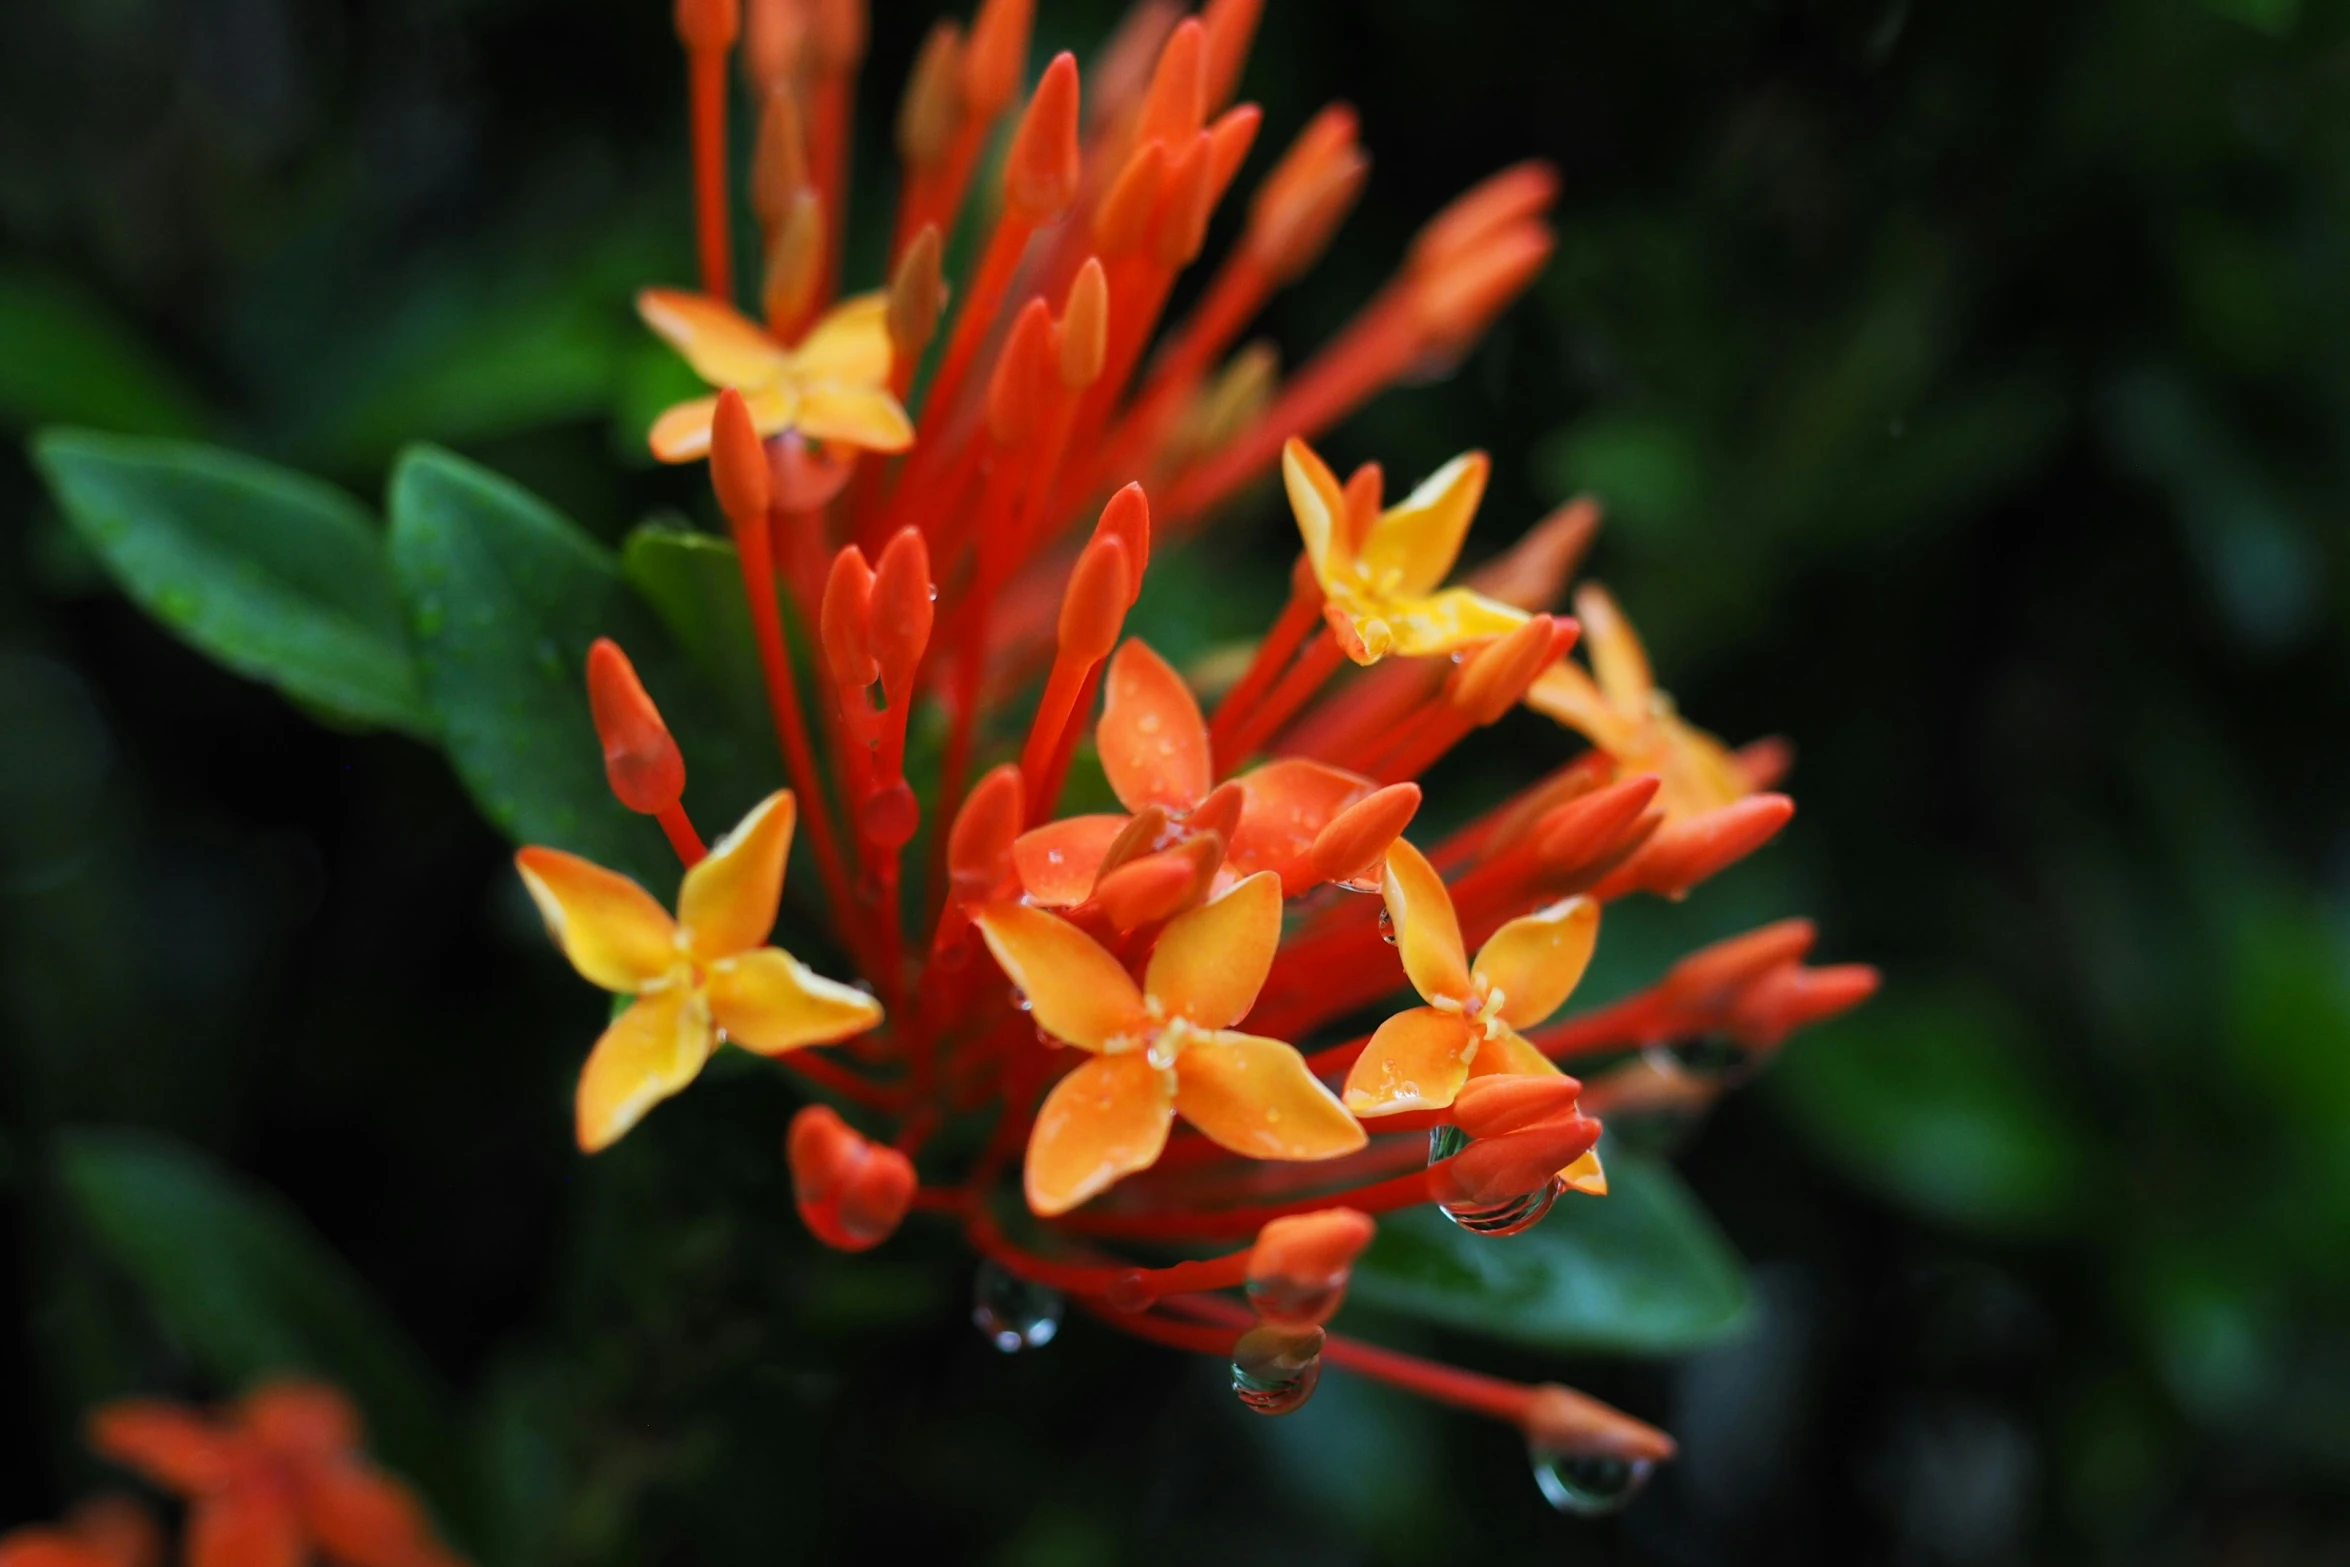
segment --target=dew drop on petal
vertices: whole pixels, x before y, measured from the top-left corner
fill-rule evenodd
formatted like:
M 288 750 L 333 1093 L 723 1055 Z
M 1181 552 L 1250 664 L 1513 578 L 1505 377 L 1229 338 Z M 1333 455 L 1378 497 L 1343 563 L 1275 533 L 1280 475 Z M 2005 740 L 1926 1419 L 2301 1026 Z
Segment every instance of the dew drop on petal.
M 1494 1237 L 1513 1236 L 1533 1227 L 1549 1212 L 1566 1188 L 1555 1174 L 1539 1188 L 1495 1203 L 1439 1204 L 1439 1210 L 1455 1225 L 1473 1234 Z M 1434 1164 L 1461 1152 L 1473 1140 L 1458 1127 L 1449 1124 L 1430 1129 L 1428 1162 Z
M 999 1353 L 1011 1354 L 1044 1347 L 1056 1337 L 1064 1312 L 1064 1299 L 1059 1292 L 1020 1278 L 990 1259 L 980 1263 L 974 1282 L 972 1322 Z
M 1391 912 L 1383 906 L 1378 917 L 1378 929 L 1381 940 L 1392 947 L 1398 943 L 1398 937 Z
M 1325 1334 L 1317 1327 L 1299 1330 L 1262 1324 L 1242 1336 L 1233 1347 L 1232 1385 L 1244 1407 L 1255 1413 L 1271 1416 L 1287 1415 L 1304 1406 L 1318 1385 Z
M 1653 1460 L 1631 1460 L 1605 1455 L 1561 1450 L 1537 1445 L 1528 1448 L 1534 1479 L 1546 1502 L 1559 1513 L 1588 1517 L 1602 1516 L 1623 1509 L 1647 1482 L 1655 1470 Z

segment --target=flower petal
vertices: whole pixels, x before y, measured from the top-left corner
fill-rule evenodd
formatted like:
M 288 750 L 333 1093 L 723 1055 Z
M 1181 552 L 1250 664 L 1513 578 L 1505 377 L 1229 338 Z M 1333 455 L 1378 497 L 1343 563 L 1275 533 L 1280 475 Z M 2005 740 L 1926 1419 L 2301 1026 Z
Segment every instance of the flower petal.
M 238 1407 L 243 1426 L 273 1451 L 284 1456 L 327 1456 L 351 1452 L 363 1443 L 363 1430 L 358 1410 L 338 1388 L 314 1381 L 286 1378 L 264 1383 L 245 1394 Z
M 1318 881 L 1308 859 L 1315 839 L 1331 819 L 1371 791 L 1373 785 L 1353 773 L 1303 758 L 1282 758 L 1265 764 L 1235 779 L 1243 790 L 1244 808 L 1228 852 L 1227 865 L 1245 874 L 1268 869 L 1280 875 L 1285 896 L 1299 895 Z
M 306 1541 L 289 1498 L 271 1484 L 231 1485 L 196 1504 L 188 1522 L 185 1560 L 189 1567 L 303 1567 Z
M 1090 896 L 1104 856 L 1131 819 L 1123 815 L 1093 814 L 1052 821 L 1021 835 L 1012 846 L 1013 864 L 1028 898 L 1047 907 L 1069 907 L 1083 902 Z
M 632 880 L 565 851 L 528 846 L 517 853 L 515 863 L 555 942 L 584 977 L 606 990 L 633 994 L 676 962 L 675 923 L 650 894 Z
M 1382 611 L 1392 638 L 1389 651 L 1399 656 L 1428 657 L 1446 654 L 1514 631 L 1530 618 L 1527 613 L 1466 588 L 1449 588 L 1425 597 L 1392 599 Z
M 1303 441 L 1292 438 L 1283 448 L 1282 465 L 1284 484 L 1310 566 L 1327 591 L 1336 577 L 1353 563 L 1354 555 L 1345 526 L 1346 510 L 1344 492 L 1330 468 Z
M 1651 727 L 1657 741 L 1649 755 L 1635 764 L 1658 772 L 1662 783 L 1657 799 L 1669 817 L 1695 816 L 1736 802 L 1752 792 L 1731 751 L 1719 739 L 1667 710 L 1651 714 Z
M 791 364 L 791 356 L 768 333 L 725 303 L 701 294 L 669 289 L 649 288 L 639 291 L 636 302 L 639 315 L 651 329 L 678 350 L 704 382 L 716 388 L 736 388 L 746 393 L 775 383 Z
M 871 451 L 889 453 L 902 451 L 913 445 L 914 429 L 903 407 L 887 389 L 834 383 L 810 383 L 801 385 L 798 409 L 790 424 L 805 435 Z
M 1526 705 L 1585 736 L 1594 746 L 1622 760 L 1634 744 L 1633 724 L 1611 706 L 1591 678 L 1572 660 L 1562 659 L 1540 674 L 1525 697 Z
M 326 1556 L 349 1567 L 412 1567 L 429 1538 L 421 1506 L 403 1484 L 357 1463 L 346 1460 L 308 1466 L 299 1472 L 301 1513 L 313 1540 Z
M 1590 961 L 1598 934 L 1601 907 L 1589 897 L 1572 897 L 1503 924 L 1484 945 L 1473 963 L 1473 972 L 1501 995 L 1500 1018 L 1514 1028 L 1530 1027 L 1545 1020 L 1563 1004 L 1579 982 Z
M 90 1417 L 88 1440 L 94 1451 L 176 1493 L 190 1495 L 217 1489 L 234 1469 L 240 1443 L 237 1437 L 188 1408 L 161 1400 L 135 1399 L 107 1404 Z
M 1206 795 L 1214 780 L 1207 731 L 1196 699 L 1180 675 L 1139 638 L 1128 639 L 1111 658 L 1105 684 L 1105 705 L 1095 733 L 1101 760 L 1113 791 L 1130 812 L 1155 804 L 1177 811 L 1187 811 Z
M 1594 1147 L 1557 1173 L 1559 1178 L 1568 1188 L 1591 1196 L 1605 1196 L 1608 1191 L 1608 1180 L 1598 1152 Z
M 1398 1013 L 1380 1026 L 1350 1070 L 1343 1093 L 1343 1105 L 1357 1116 L 1368 1117 L 1450 1105 L 1468 1076 L 1479 1042 L 1477 1032 L 1457 1013 L 1422 1007 Z
M 1158 939 L 1145 971 L 1144 991 L 1170 1015 L 1207 1029 L 1224 1029 L 1238 1022 L 1253 1006 L 1268 975 L 1281 937 L 1282 901 L 1279 877 L 1263 872 L 1239 881 L 1226 893 L 1170 922 Z
M 1565 1071 L 1530 1042 L 1512 1030 L 1504 1029 L 1492 1037 L 1481 1041 L 1469 1070 L 1469 1077 L 1475 1078 L 1493 1075 L 1564 1076 Z
M 608 1027 L 593 1049 L 578 1083 L 575 1106 L 577 1138 L 582 1151 L 596 1153 L 623 1136 L 654 1104 L 677 1093 L 696 1077 L 716 1044 L 708 1006 L 700 995 L 680 988 L 668 988 L 637 1000 Z
M 656 420 L 649 433 L 648 443 L 655 458 L 666 463 L 696 462 L 708 456 L 717 397 L 691 399 L 667 409 Z M 761 436 L 771 436 L 792 425 L 799 408 L 799 393 L 789 385 L 780 384 L 750 389 L 742 394 L 754 428 Z
M 775 923 L 796 816 L 796 801 L 789 790 L 778 790 L 761 801 L 683 877 L 678 904 L 678 922 L 686 932 L 694 955 L 707 963 L 762 946 Z
M 1054 1037 L 1084 1049 L 1099 1050 L 1110 1038 L 1135 1034 L 1150 1026 L 1140 991 L 1119 961 L 1074 924 L 1043 910 L 1009 903 L 990 905 L 973 917 L 993 955 L 1012 983 L 1027 997 L 1036 1022 Z
M 1177 1058 L 1176 1110 L 1214 1142 L 1247 1157 L 1272 1160 L 1316 1160 L 1352 1152 L 1366 1145 L 1368 1135 L 1333 1094 L 1312 1074 L 1299 1052 L 1288 1043 L 1240 1033 L 1220 1032 L 1191 1042 Z
M 1032 1211 L 1048 1218 L 1076 1207 L 1126 1174 L 1150 1167 L 1164 1147 L 1174 1111 L 1169 1073 L 1152 1066 L 1140 1051 L 1089 1059 L 1061 1080 L 1043 1102 L 1031 1135 L 1025 1163 L 1025 1191 Z
M 1399 837 L 1386 854 L 1382 892 L 1403 966 L 1414 986 L 1425 999 L 1466 998 L 1470 991 L 1469 966 L 1455 910 L 1440 875 L 1416 847 Z
M 1485 489 L 1491 463 L 1483 452 L 1470 452 L 1452 459 L 1422 481 L 1404 500 L 1382 513 L 1372 525 L 1361 551 L 1362 562 L 1369 568 L 1371 580 L 1396 597 L 1411 598 L 1428 594 L 1441 585 L 1453 567 Z
M 1586 583 L 1574 595 L 1575 617 L 1581 622 L 1584 646 L 1600 691 L 1617 711 L 1628 716 L 1646 714 L 1656 686 L 1647 656 L 1635 631 L 1605 589 L 1596 583 Z
M 883 290 L 845 300 L 823 315 L 790 353 L 791 371 L 798 377 L 813 381 L 832 381 L 861 386 L 877 386 L 888 380 L 893 364 L 893 347 L 887 324 L 888 294 Z
M 731 1042 L 760 1054 L 777 1055 L 802 1046 L 834 1042 L 870 1030 L 882 1020 L 882 1008 L 872 996 L 852 986 L 823 977 L 779 948 L 763 947 L 714 963 L 706 990 L 712 1017 Z

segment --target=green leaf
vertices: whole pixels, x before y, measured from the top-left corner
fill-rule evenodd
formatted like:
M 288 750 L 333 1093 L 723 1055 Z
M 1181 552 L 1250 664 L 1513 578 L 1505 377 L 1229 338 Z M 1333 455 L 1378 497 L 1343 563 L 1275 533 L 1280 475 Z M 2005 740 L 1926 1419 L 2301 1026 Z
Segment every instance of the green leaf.
M 758 732 L 768 723 L 763 677 L 734 544 L 713 535 L 661 522 L 649 522 L 634 529 L 622 546 L 622 570 L 700 672 L 721 692 L 736 723 Z
M 196 400 L 179 378 L 99 302 L 76 287 L 48 277 L 20 272 L 0 273 L 0 420 L 23 428 L 48 423 L 89 424 L 113 431 L 151 435 L 195 434 L 206 423 Z
M 1662 1162 L 1610 1147 L 1603 1151 L 1611 1192 L 1601 1199 L 1566 1193 L 1545 1220 L 1519 1236 L 1486 1238 L 1462 1230 L 1429 1207 L 1382 1218 L 1377 1238 L 1357 1266 L 1351 1293 L 1365 1304 L 1545 1350 L 1676 1354 L 1719 1340 L 1739 1327 L 1749 1297 L 1742 1264 L 1674 1171 Z
M 135 1282 L 155 1315 L 224 1389 L 236 1390 L 266 1376 L 300 1372 L 324 1377 L 349 1393 L 365 1413 L 374 1453 L 432 1497 L 446 1518 L 469 1523 L 476 1487 L 444 1392 L 430 1364 L 327 1243 L 280 1196 L 246 1182 L 193 1149 L 147 1133 L 83 1129 L 64 1136 L 61 1160 L 66 1191 L 93 1241 Z
M 391 557 L 432 703 L 443 719 L 443 742 L 462 780 L 493 824 L 515 841 L 566 848 L 657 887 L 674 880 L 673 864 L 654 824 L 625 810 L 609 794 L 582 674 L 588 647 L 599 635 L 615 636 L 645 670 L 645 653 L 659 635 L 628 590 L 614 555 L 544 503 L 494 473 L 439 449 L 418 446 L 402 455 L 390 480 Z
M 306 705 L 425 738 L 435 731 L 406 641 L 380 531 L 362 506 L 332 486 L 243 456 L 192 443 L 52 429 L 35 438 L 33 454 L 79 537 L 94 549 L 130 597 L 202 652 Z
M 1772 1091 L 1828 1158 L 1880 1193 L 1947 1221 L 2003 1232 L 2039 1232 L 2059 1227 L 2079 1209 L 2091 1158 L 2076 1123 L 2039 1071 L 2022 1026 L 1987 997 L 1961 993 L 1884 1001 L 1819 1030 L 1788 1049 L 1772 1075 Z

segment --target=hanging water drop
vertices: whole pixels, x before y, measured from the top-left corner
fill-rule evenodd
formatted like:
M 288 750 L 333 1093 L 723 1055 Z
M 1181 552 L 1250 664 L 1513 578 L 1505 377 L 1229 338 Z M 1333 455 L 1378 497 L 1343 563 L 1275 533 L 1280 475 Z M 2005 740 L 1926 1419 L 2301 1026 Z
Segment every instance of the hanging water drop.
M 1240 1337 L 1233 1348 L 1232 1385 L 1244 1407 L 1261 1415 L 1278 1416 L 1294 1412 L 1309 1400 L 1318 1384 L 1325 1335 L 1319 1327 L 1299 1331 L 1261 1324 Z
M 1065 1306 L 1061 1293 L 1018 1277 L 991 1260 L 982 1261 L 975 1277 L 972 1318 L 975 1325 L 997 1351 L 1008 1354 L 1044 1347 L 1056 1337 Z
M 1656 1465 L 1648 1459 L 1629 1460 L 1606 1455 L 1531 1446 L 1528 1452 L 1535 1480 L 1547 1504 L 1560 1513 L 1586 1517 L 1602 1516 L 1623 1509 L 1650 1479 Z
M 1392 914 L 1387 908 L 1381 907 L 1378 918 L 1378 929 L 1381 940 L 1392 947 L 1398 943 L 1398 936 Z
M 1540 1187 L 1499 1202 L 1442 1204 L 1438 1206 L 1446 1218 L 1469 1233 L 1493 1237 L 1506 1237 L 1524 1232 L 1546 1216 L 1566 1188 L 1555 1174 Z M 1433 1128 L 1429 1135 L 1429 1164 L 1434 1164 L 1461 1152 L 1473 1140 L 1457 1126 L 1450 1124 Z

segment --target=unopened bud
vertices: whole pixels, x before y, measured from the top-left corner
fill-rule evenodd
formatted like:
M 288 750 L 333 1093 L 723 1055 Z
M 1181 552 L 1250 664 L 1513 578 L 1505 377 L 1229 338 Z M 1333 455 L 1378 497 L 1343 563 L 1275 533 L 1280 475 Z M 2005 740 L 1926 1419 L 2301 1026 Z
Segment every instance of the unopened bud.
M 964 103 L 962 84 L 963 48 L 961 31 L 953 21 L 940 18 L 927 33 L 907 79 L 896 125 L 897 145 L 904 168 L 910 173 L 926 170 L 946 155 L 962 118 Z
M 1074 56 L 1064 51 L 1048 65 L 1021 119 L 1006 160 L 1004 189 L 1007 211 L 1032 224 L 1043 224 L 1060 216 L 1076 198 L 1082 177 L 1078 131 L 1080 83 Z
M 1154 261 L 1164 268 L 1180 268 L 1195 256 L 1204 238 L 1213 198 L 1214 149 L 1212 136 L 1201 131 L 1171 160 L 1157 205 L 1149 220 L 1145 241 Z
M 961 62 L 961 86 L 963 98 L 973 119 L 982 123 L 992 120 L 1013 99 L 1023 75 L 1033 23 L 1034 0 L 984 0 L 972 22 L 969 43 Z
M 769 327 L 780 337 L 791 338 L 813 309 L 825 268 L 826 226 L 822 197 L 813 187 L 801 187 L 791 197 L 780 221 L 773 228 L 768 242 L 762 292 L 762 308 Z
M 1204 32 L 1203 67 L 1203 90 L 1206 112 L 1214 112 L 1230 102 L 1235 92 L 1261 17 L 1264 0 L 1209 0 L 1199 15 Z
M 1547 227 L 1529 222 L 1504 232 L 1413 279 L 1413 299 L 1427 354 L 1441 356 L 1464 350 L 1508 304 L 1524 291 L 1548 259 L 1556 242 Z
M 1024 441 L 1035 431 L 1047 377 L 1057 379 L 1052 342 L 1052 320 L 1043 299 L 1033 298 L 1021 309 L 997 356 L 988 389 L 987 414 L 991 437 L 1000 446 L 1014 446 Z
M 1795 753 L 1793 743 L 1783 737 L 1765 737 L 1742 746 L 1733 754 L 1732 765 L 1739 778 L 1750 791 L 1770 790 L 1785 780 L 1794 765 Z
M 1678 1449 L 1670 1436 L 1589 1396 L 1557 1384 L 1543 1384 L 1532 1389 L 1528 1404 L 1521 1418 L 1521 1427 L 1531 1447 L 1551 1454 L 1577 1454 L 1610 1458 L 1629 1463 L 1653 1463 L 1671 1459 Z
M 1316 837 L 1309 852 L 1309 863 L 1316 877 L 1323 881 L 1347 881 L 1383 863 L 1384 855 L 1410 823 L 1422 800 L 1422 791 L 1417 783 L 1403 782 L 1375 790 L 1333 816 Z
M 844 1251 L 863 1251 L 879 1244 L 895 1232 L 909 1208 L 918 1182 L 911 1161 L 901 1151 L 870 1141 L 850 1127 L 829 1106 L 808 1105 L 794 1116 L 787 1138 L 787 1157 L 792 1173 L 796 1205 L 811 1232 L 827 1244 Z
M 873 574 L 861 551 L 854 544 L 844 546 L 833 559 L 821 602 L 819 625 L 821 641 L 834 684 L 850 690 L 864 690 L 879 678 L 880 671 L 871 648 L 870 621 Z
M 1203 210 L 1199 216 L 1199 226 L 1204 231 L 1209 214 L 1224 196 L 1252 148 L 1262 125 L 1263 113 L 1255 104 L 1245 104 L 1227 110 L 1210 123 L 1206 133 L 1209 139 L 1208 188 Z M 1189 254 L 1196 255 L 1200 245 L 1195 241 Z
M 1057 627 L 1057 645 L 1062 656 L 1076 664 L 1089 665 L 1107 657 L 1117 641 L 1129 601 L 1130 568 L 1124 543 L 1113 535 L 1094 539 L 1078 556 L 1065 589 Z
M 1212 790 L 1192 808 L 1186 825 L 1193 833 L 1216 833 L 1228 843 L 1233 840 L 1246 807 L 1247 791 L 1238 780 L 1228 780 Z
M 808 32 L 808 43 L 813 65 L 820 74 L 838 76 L 852 72 L 864 56 L 869 31 L 865 0 L 812 0 L 813 23 Z
M 1067 293 L 1057 331 L 1058 371 L 1063 386 L 1073 391 L 1088 387 L 1101 375 L 1106 358 L 1110 303 L 1105 272 L 1098 257 L 1088 257 L 1080 268 Z
M 1147 496 L 1140 482 L 1130 482 L 1114 493 L 1097 519 L 1092 538 L 1117 537 L 1125 546 L 1129 564 L 1129 606 L 1139 595 L 1150 557 L 1151 539 L 1150 511 Z
M 1226 841 L 1218 832 L 1196 833 L 1175 847 L 1136 859 L 1105 873 L 1096 883 L 1092 899 L 1117 930 L 1131 931 L 1166 920 L 1203 900 L 1223 859 Z
M 1519 1131 L 1576 1114 L 1582 1084 L 1573 1077 L 1540 1073 L 1494 1073 L 1469 1079 L 1456 1096 L 1451 1109 L 1454 1123 L 1472 1138 L 1483 1139 Z
M 1498 171 L 1460 195 L 1426 223 L 1416 237 L 1406 263 L 1412 272 L 1441 268 L 1479 250 L 1503 232 L 1543 216 L 1556 199 L 1559 182 L 1555 168 L 1541 161 L 1527 161 Z
M 1439 1202 L 1484 1205 L 1504 1202 L 1543 1187 L 1555 1174 L 1592 1149 L 1601 1134 L 1599 1121 L 1573 1114 L 1502 1135 L 1475 1139 L 1462 1151 L 1430 1169 L 1431 1189 Z
M 1674 899 L 1756 850 L 1778 833 L 1794 813 L 1794 801 L 1781 794 L 1757 794 L 1693 817 L 1664 823 L 1641 851 L 1603 880 L 1593 892 L 1604 899 L 1642 890 Z
M 1189 140 L 1200 130 L 1206 115 L 1204 64 L 1205 31 L 1197 18 L 1186 18 L 1173 29 L 1162 49 L 1142 106 L 1135 134 L 1139 143 L 1157 140 L 1172 143 Z
M 935 586 L 931 576 L 927 544 L 919 530 L 909 525 L 890 538 L 876 565 L 871 601 L 871 644 L 888 698 L 894 705 L 910 698 L 914 679 L 932 631 L 935 617 Z
M 720 391 L 713 416 L 708 459 L 712 484 L 722 511 L 738 527 L 765 517 L 770 501 L 768 458 L 740 392 L 732 387 Z
M 1355 143 L 1357 120 L 1352 109 L 1336 103 L 1324 109 L 1308 125 L 1260 185 L 1252 201 L 1244 244 L 1259 266 L 1278 284 L 1302 274 L 1316 261 L 1363 189 L 1370 161 Z
M 907 244 L 890 282 L 886 318 L 895 360 L 901 365 L 912 365 L 930 344 L 946 303 L 948 291 L 943 278 L 943 248 L 938 225 L 926 223 Z
M 1112 839 L 1096 869 L 1097 879 L 1132 861 L 1154 852 L 1169 834 L 1170 818 L 1165 808 L 1156 804 L 1146 804 L 1128 818 L 1125 824 Z
M 1005 762 L 982 777 L 960 808 L 950 829 L 947 856 L 950 879 L 955 896 L 969 906 L 983 902 L 1013 877 L 1013 844 L 1021 833 L 1025 811 L 1024 784 L 1019 765 Z
M 1331 1319 L 1343 1302 L 1354 1261 L 1370 1243 L 1377 1227 L 1369 1215 L 1350 1208 L 1338 1207 L 1275 1219 L 1264 1226 L 1250 1254 L 1246 1292 L 1260 1319 L 1275 1326 L 1296 1329 L 1317 1327 Z
M 679 802 L 687 776 L 679 749 L 625 654 L 611 639 L 600 638 L 590 647 L 586 669 L 591 712 L 604 754 L 607 777 L 614 796 L 629 810 L 646 815 L 658 814 Z
M 749 0 L 744 16 L 742 65 L 746 79 L 754 93 L 763 95 L 786 83 L 797 74 L 807 23 L 795 0 Z
M 1093 235 L 1096 252 L 1106 259 L 1124 255 L 1142 247 L 1169 176 L 1170 156 L 1166 143 L 1154 140 L 1144 143 L 1131 155 L 1094 210 Z
M 1662 782 L 1655 774 L 1640 774 L 1550 807 L 1532 827 L 1533 852 L 1549 875 L 1563 878 L 1583 872 L 1625 847 L 1625 837 L 1645 815 Z
M 790 216 L 795 198 L 810 183 L 798 99 L 788 83 L 770 89 L 764 100 L 751 169 L 751 202 L 762 228 L 773 231 Z
M 1562 624 L 1545 615 L 1536 615 L 1512 631 L 1479 647 L 1455 672 L 1449 683 L 1448 700 L 1455 711 L 1477 726 L 1489 726 L 1513 710 L 1541 672 L 1555 662 L 1560 653 L 1554 651 Z
M 1741 1044 L 1753 1049 L 1773 1049 L 1792 1032 L 1856 1007 L 1875 993 L 1881 981 L 1878 972 L 1869 965 L 1837 965 L 1813 969 L 1791 964 L 1764 975 L 1738 997 L 1727 1018 L 1727 1031 Z
M 1714 1016 L 1765 973 L 1798 963 L 1813 947 L 1817 929 L 1809 919 L 1791 917 L 1715 943 L 1684 956 L 1670 968 L 1655 989 L 1658 1002 L 1675 1012 Z

